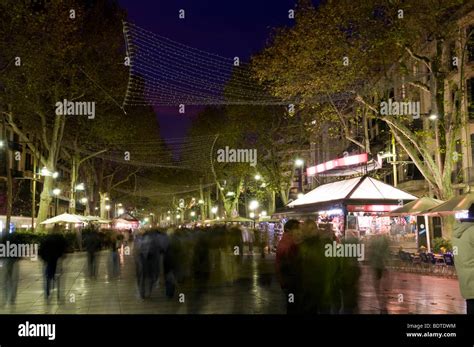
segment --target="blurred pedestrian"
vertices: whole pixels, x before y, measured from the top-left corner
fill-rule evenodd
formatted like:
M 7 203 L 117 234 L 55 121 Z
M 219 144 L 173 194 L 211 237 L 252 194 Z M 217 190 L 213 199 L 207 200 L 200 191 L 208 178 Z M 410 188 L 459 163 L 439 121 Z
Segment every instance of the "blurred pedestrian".
M 117 234 L 113 231 L 108 235 L 108 239 L 110 250 L 110 260 L 109 273 L 111 278 L 115 278 L 120 274 L 119 251 L 122 247 L 122 243 L 123 235 Z
M 338 286 L 342 301 L 341 313 L 346 314 L 353 314 L 358 313 L 359 287 L 359 281 L 361 273 L 358 259 L 355 257 L 339 257 L 340 263 L 337 275 L 336 282 Z M 356 246 L 361 242 L 356 238 L 346 238 L 341 244 L 352 244 Z
M 339 278 L 341 274 L 340 259 L 335 257 L 327 257 L 325 253 L 326 245 L 332 244 L 333 240 L 332 235 L 326 231 L 318 228 L 314 221 L 308 220 L 302 225 L 297 241 L 298 249 L 297 260 L 298 281 L 297 285 L 299 293 L 298 313 L 309 314 L 323 314 L 338 313 L 341 306 L 341 294 Z
M 384 289 L 388 289 L 387 286 L 389 282 L 389 277 L 387 272 L 387 268 L 390 257 L 390 241 L 388 236 L 382 235 L 374 235 L 369 242 L 369 262 L 372 269 L 374 289 L 379 303 L 380 313 L 384 314 L 388 314 L 387 299 L 385 295 Z
M 455 266 L 461 292 L 466 301 L 466 312 L 469 316 L 474 314 L 474 203 L 469 207 L 468 218 L 462 220 L 455 225 L 452 239 L 454 250 Z
M 57 296 L 60 297 L 60 291 L 59 278 L 56 278 L 56 274 L 59 260 L 63 256 L 65 252 L 67 247 L 67 243 L 65 238 L 60 231 L 54 231 L 52 234 L 46 235 L 40 243 L 39 254 L 45 263 L 45 298 L 49 300 L 51 291 L 56 281 L 56 287 L 58 292 Z
M 98 272 L 97 253 L 101 247 L 101 238 L 97 230 L 92 228 L 84 231 L 85 236 L 84 239 L 85 248 L 87 253 L 88 276 L 94 280 L 97 276 Z
M 143 299 L 150 297 L 155 279 L 155 270 L 156 262 L 155 258 L 156 254 L 154 238 L 151 231 L 148 231 L 139 236 L 135 237 L 136 242 L 135 244 L 137 259 L 136 258 L 137 268 L 137 281 L 140 298 Z
M 13 305 L 15 304 L 18 286 L 19 276 L 19 266 L 18 262 L 19 258 L 15 256 L 9 256 L 4 259 L 3 265 L 4 277 L 4 294 L 5 304 L 9 304 Z M 21 240 L 18 238 L 16 233 L 12 233 L 7 235 L 4 239 L 2 243 L 9 242 L 10 246 L 16 244 L 20 244 Z
M 298 231 L 300 224 L 297 220 L 291 219 L 285 223 L 283 236 L 277 246 L 276 261 L 276 273 L 282 289 L 284 293 L 288 314 L 298 313 L 297 307 L 301 300 L 300 296 L 301 292 L 299 286 L 298 265 L 297 263 L 298 247 L 295 241 L 294 234 Z
M 161 274 L 161 263 L 164 262 L 164 268 L 166 295 L 171 298 L 174 294 L 174 287 L 175 283 L 173 271 L 173 261 L 167 254 L 169 247 L 169 239 L 165 232 L 158 229 L 153 230 L 149 230 L 135 238 L 135 249 L 137 282 L 139 293 L 141 299 L 150 298 L 153 287 L 157 285 Z

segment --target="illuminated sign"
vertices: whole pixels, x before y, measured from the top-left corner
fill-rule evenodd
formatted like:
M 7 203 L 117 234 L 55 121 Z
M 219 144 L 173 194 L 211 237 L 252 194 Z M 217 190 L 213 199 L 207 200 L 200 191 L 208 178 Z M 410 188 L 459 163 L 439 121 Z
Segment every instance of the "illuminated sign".
M 389 212 L 399 207 L 398 205 L 348 205 L 347 207 L 347 211 L 350 212 Z
M 368 161 L 368 153 L 363 153 L 357 155 L 349 156 L 333 160 L 314 166 L 307 168 L 307 176 L 313 176 L 320 173 L 342 167 L 355 165 L 369 162 Z

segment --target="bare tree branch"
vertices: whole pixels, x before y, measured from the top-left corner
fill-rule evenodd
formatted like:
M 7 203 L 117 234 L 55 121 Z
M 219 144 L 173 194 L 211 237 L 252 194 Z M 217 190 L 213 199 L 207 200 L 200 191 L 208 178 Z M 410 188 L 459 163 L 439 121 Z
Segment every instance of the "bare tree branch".
M 6 114 L 6 119 L 8 123 L 13 130 L 20 138 L 23 142 L 25 142 L 30 149 L 40 160 L 42 164 L 46 166 L 47 165 L 47 161 L 45 157 L 40 153 L 39 152 L 37 148 L 19 128 L 16 124 L 13 119 L 13 115 L 11 113 L 7 112 L 2 112 L 5 116 Z
M 134 175 L 139 171 L 139 169 L 135 169 L 135 170 L 127 175 L 127 177 L 111 186 L 111 189 L 113 189 L 126 182 Z
M 423 90 L 430 93 L 431 92 L 429 86 L 424 83 L 417 81 L 413 82 L 408 82 L 408 84 Z
M 41 121 L 42 132 L 41 134 L 43 143 L 47 150 L 49 151 L 50 149 L 49 141 L 47 139 L 47 127 L 45 115 L 41 112 L 37 112 L 37 113 L 40 117 Z
M 345 138 L 349 141 L 364 149 L 365 150 L 366 149 L 364 144 L 356 140 L 352 137 L 351 137 L 349 132 L 349 128 L 347 125 L 347 123 L 339 109 L 336 107 L 330 94 L 328 93 L 327 95 L 331 105 L 335 111 L 338 116 L 342 126 L 344 133 Z
M 431 60 L 427 57 L 425 56 L 419 55 L 413 52 L 411 48 L 407 46 L 404 46 L 405 49 L 409 54 L 412 58 L 418 61 L 423 63 L 428 69 L 429 72 L 432 72 L 431 64 Z
M 79 165 L 83 163 L 83 162 L 88 160 L 94 157 L 107 151 L 108 151 L 108 149 L 104 149 L 89 155 L 85 157 L 80 160 L 79 161 L 78 163 Z

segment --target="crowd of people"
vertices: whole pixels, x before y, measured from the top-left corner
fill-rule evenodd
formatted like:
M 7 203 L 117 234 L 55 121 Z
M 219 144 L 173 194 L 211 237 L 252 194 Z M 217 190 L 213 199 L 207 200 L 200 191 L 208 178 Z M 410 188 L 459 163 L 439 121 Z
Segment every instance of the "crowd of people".
M 124 249 L 128 249 L 134 260 L 137 291 L 142 300 L 149 299 L 156 288 L 160 288 L 168 298 L 176 297 L 177 287 L 185 288 L 193 297 L 188 312 L 199 312 L 199 302 L 208 289 L 214 285 L 231 286 L 240 279 L 244 253 L 253 257 L 252 247 L 240 226 L 226 226 L 222 225 L 202 228 L 146 229 L 124 235 L 114 230 L 99 230 L 92 227 L 82 230 L 81 247 L 85 250 L 86 276 L 91 280 L 97 279 L 99 271 L 98 252 L 106 250 L 108 267 L 107 275 L 110 280 L 120 276 Z M 290 220 L 285 223 L 283 235 L 276 248 L 275 267 L 274 273 L 281 287 L 288 314 L 319 314 L 358 313 L 359 288 L 361 273 L 361 260 L 354 256 L 328 256 L 327 247 L 332 244 L 345 245 L 361 245 L 359 239 L 348 237 L 339 240 L 330 226 L 317 225 L 314 221 L 308 220 L 302 223 L 296 220 Z M 39 256 L 44 264 L 43 270 L 45 299 L 49 300 L 55 288 L 60 299 L 61 285 L 62 261 L 71 248 L 63 230 L 54 229 L 51 233 L 44 235 L 39 242 Z M 385 291 L 390 255 L 390 239 L 382 235 L 372 238 L 367 245 L 365 264 L 371 272 L 374 289 L 381 313 L 388 313 Z M 4 298 L 5 303 L 15 304 L 19 280 L 18 257 L 6 257 L 2 263 Z M 462 263 L 462 257 L 469 257 L 465 244 L 459 243 L 458 268 L 462 292 L 468 301 L 468 312 L 472 312 L 472 291 L 468 282 L 473 270 Z M 267 241 L 258 231 L 253 231 L 252 243 L 258 253 L 264 254 Z M 470 236 L 465 230 L 472 228 L 474 218 L 458 225 L 454 237 L 458 238 Z M 25 242 L 19 233 L 11 233 L 2 242 L 21 244 Z M 474 217 L 474 206 L 471 213 Z
M 194 296 L 192 302 L 197 303 L 211 285 L 233 285 L 239 278 L 244 254 L 253 255 L 253 248 L 264 255 L 268 241 L 258 230 L 252 232 L 251 243 L 244 230 L 237 225 L 231 226 L 222 225 L 202 228 L 146 229 L 126 234 L 111 230 L 101 230 L 91 227 L 82 230 L 82 248 L 85 252 L 86 260 L 86 276 L 91 280 L 96 280 L 99 270 L 98 252 L 106 249 L 109 279 L 117 278 L 120 274 L 120 255 L 127 248 L 134 259 L 137 291 L 139 297 L 143 300 L 150 298 L 155 288 L 161 287 L 168 298 L 175 297 L 176 287 L 187 288 L 189 293 Z M 301 223 L 295 220 L 289 220 L 285 225 L 284 233 L 276 250 L 276 276 L 284 293 L 288 313 L 353 313 L 357 311 L 360 270 L 357 259 L 344 257 L 340 258 L 325 256 L 324 247 L 336 239 L 331 229 L 320 229 L 312 220 Z M 39 255 L 44 263 L 44 282 L 45 298 L 49 300 L 53 287 L 56 291 L 59 299 L 61 292 L 62 261 L 70 247 L 63 231 L 56 229 L 42 238 L 39 247 Z M 6 302 L 14 303 L 18 284 L 17 258 L 6 259 L 4 282 Z M 381 279 L 384 270 L 380 263 L 374 266 Z M 10 242 L 18 242 L 14 233 L 8 236 Z M 189 310 L 199 312 L 199 308 L 196 304 Z M 356 239 L 343 241 L 358 243 Z M 272 283 L 270 279 L 264 282 Z
M 294 314 L 345 313 L 352 313 L 357 312 L 358 294 L 360 270 L 357 258 L 341 257 L 325 257 L 325 246 L 336 240 L 334 233 L 329 229 L 319 229 L 315 223 L 309 220 L 304 223 L 300 223 L 296 220 L 290 220 L 285 224 L 283 237 L 277 247 L 276 262 L 276 271 L 284 296 L 287 307 L 287 313 Z M 345 242 L 359 242 L 355 240 L 345 240 Z

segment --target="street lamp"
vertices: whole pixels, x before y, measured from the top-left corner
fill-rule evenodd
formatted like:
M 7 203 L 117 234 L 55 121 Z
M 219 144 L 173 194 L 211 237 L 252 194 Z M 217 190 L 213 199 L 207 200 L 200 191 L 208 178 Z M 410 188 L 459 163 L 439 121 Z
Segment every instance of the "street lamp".
M 80 200 L 82 204 L 86 205 L 85 204 L 87 203 L 88 199 L 86 197 L 82 197 L 84 198 L 80 198 L 82 199 Z
M 259 206 L 259 202 L 256 200 L 252 200 L 249 205 L 249 209 L 253 211 L 254 210 L 256 210 Z
M 303 172 L 304 160 L 299 158 L 296 158 L 294 164 L 295 162 L 295 166 L 298 168 L 299 180 L 299 188 L 300 192 L 303 192 Z
M 59 177 L 59 173 L 55 171 L 56 172 L 53 172 L 49 171 L 47 167 L 43 167 L 40 171 L 40 175 L 43 176 L 50 176 L 54 179 L 58 178 Z
M 300 167 L 302 167 L 304 164 L 304 160 L 299 158 L 295 159 L 295 166 Z
M 253 228 L 255 228 L 256 220 L 255 222 L 255 217 L 256 217 L 254 212 L 250 212 L 249 215 L 249 216 L 253 221 Z
M 204 204 L 204 200 L 203 199 L 199 199 L 198 202 L 200 204 Z
M 259 206 L 259 202 L 256 200 L 252 200 L 249 205 L 249 209 L 252 211 L 249 215 L 252 220 L 253 218 L 253 225 L 255 229 L 255 214 L 256 213 L 252 212 L 257 210 Z
M 107 204 L 105 207 L 107 211 L 107 215 L 108 217 L 106 218 L 110 219 L 110 210 L 111 206 Z
M 55 216 L 57 216 L 58 210 L 58 197 L 61 192 L 62 191 L 58 188 L 54 188 L 56 189 L 53 189 L 53 194 L 55 197 Z
M 43 167 L 40 172 L 40 175 L 45 176 L 50 176 L 50 171 L 45 167 Z
M 119 208 L 117 212 L 118 212 L 118 215 L 122 215 L 124 213 L 124 209 L 123 208 Z
M 260 174 L 256 174 L 254 177 L 256 181 L 259 181 L 261 179 L 261 175 Z
M 85 186 L 84 183 L 78 183 L 80 184 L 76 185 L 75 190 L 78 191 L 83 191 L 85 190 Z
M 190 216 L 193 217 L 195 216 L 195 212 L 193 211 L 191 211 Z

